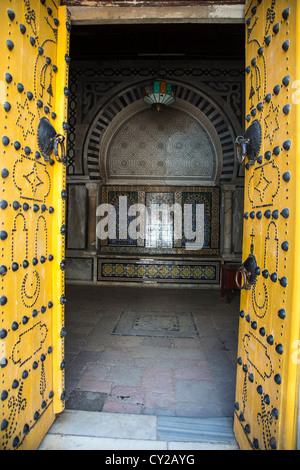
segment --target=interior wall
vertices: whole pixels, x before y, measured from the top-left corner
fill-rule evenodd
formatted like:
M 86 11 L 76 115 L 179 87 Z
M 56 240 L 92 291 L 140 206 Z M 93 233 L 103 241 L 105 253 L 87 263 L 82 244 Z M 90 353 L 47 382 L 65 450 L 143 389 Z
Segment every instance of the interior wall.
M 157 62 L 147 62 L 123 61 L 106 61 L 101 63 L 76 61 L 70 69 L 69 102 L 68 161 L 67 175 L 68 206 L 67 264 L 66 281 L 96 283 L 110 282 L 117 279 L 105 279 L 103 275 L 103 265 L 119 256 L 123 257 L 123 265 L 147 263 L 147 252 L 142 253 L 122 252 L 108 254 L 96 236 L 96 208 L 102 201 L 103 189 L 107 183 L 111 184 L 116 183 L 134 185 L 157 184 L 162 188 L 173 185 L 164 175 L 156 182 L 149 174 L 142 180 L 135 176 L 121 181 L 107 181 L 102 162 L 107 150 L 103 142 L 111 130 L 117 128 L 116 122 L 121 121 L 119 117 L 130 115 L 132 108 L 147 109 L 142 100 L 143 86 L 157 76 Z M 194 186 L 193 190 L 206 184 L 218 187 L 220 192 L 219 207 L 219 219 L 218 250 L 214 254 L 196 253 L 174 257 L 174 253 L 157 253 L 156 268 L 176 262 L 185 265 L 186 271 L 191 273 L 184 282 L 189 281 L 192 285 L 196 266 L 203 271 L 203 263 L 207 268 L 213 264 L 216 276 L 211 283 L 218 284 L 221 263 L 239 260 L 241 255 L 242 229 L 241 209 L 243 190 L 243 175 L 240 167 L 236 163 L 234 152 L 234 138 L 242 133 L 243 125 L 243 69 L 241 63 L 224 61 L 223 63 L 210 61 L 198 65 L 184 61 L 169 62 L 163 64 L 161 72 L 164 77 L 173 82 L 178 106 L 180 102 L 194 117 L 201 114 L 215 132 L 219 157 L 222 161 L 220 174 L 217 180 L 206 181 L 197 176 L 197 171 L 192 179 L 188 180 L 185 175 L 176 181 L 175 186 Z M 224 227 L 225 207 L 230 201 L 230 226 L 234 225 L 234 229 L 224 245 Z M 175 284 L 183 282 L 177 277 L 170 279 L 152 279 L 153 282 L 171 282 Z M 170 139 L 170 129 L 166 128 L 159 141 Z M 117 282 L 137 282 L 127 274 Z M 205 284 L 210 279 L 201 277 L 196 284 Z M 120 153 L 122 146 L 121 140 L 116 151 Z M 119 162 L 126 161 L 120 155 Z M 145 282 L 152 282 L 148 277 Z M 137 151 L 137 159 L 141 155 Z

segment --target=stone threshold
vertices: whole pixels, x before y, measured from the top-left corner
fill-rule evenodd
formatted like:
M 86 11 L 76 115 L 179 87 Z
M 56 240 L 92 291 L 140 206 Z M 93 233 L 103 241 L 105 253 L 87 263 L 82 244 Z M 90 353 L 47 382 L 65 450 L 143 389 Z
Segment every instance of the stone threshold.
M 64 410 L 57 418 L 40 445 L 38 450 L 239 450 L 233 434 L 233 420 L 229 418 L 191 418 L 154 416 L 117 413 L 91 412 L 72 410 Z

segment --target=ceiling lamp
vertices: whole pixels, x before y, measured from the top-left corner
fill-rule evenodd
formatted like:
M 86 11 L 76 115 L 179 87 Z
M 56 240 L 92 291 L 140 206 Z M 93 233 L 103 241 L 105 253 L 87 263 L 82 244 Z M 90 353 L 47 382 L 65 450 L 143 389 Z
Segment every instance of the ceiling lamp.
M 166 82 L 160 79 L 155 79 L 152 83 L 145 87 L 144 93 L 144 97 L 143 99 L 145 103 L 154 106 L 158 111 L 161 109 L 161 105 L 172 105 L 175 100 L 174 96 L 174 92 L 171 84 Z

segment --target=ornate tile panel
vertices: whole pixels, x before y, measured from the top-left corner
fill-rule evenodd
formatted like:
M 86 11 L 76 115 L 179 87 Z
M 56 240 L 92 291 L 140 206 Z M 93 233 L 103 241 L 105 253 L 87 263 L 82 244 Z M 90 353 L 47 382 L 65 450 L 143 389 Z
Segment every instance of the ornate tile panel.
M 204 284 L 202 283 L 219 284 L 219 262 L 180 261 L 172 260 L 137 260 L 129 259 L 125 260 L 121 259 L 98 259 L 98 281 L 106 281 L 143 282 L 152 281 L 168 283 Z
M 170 207 L 175 203 L 180 204 L 182 209 L 182 215 L 184 212 L 184 204 L 192 204 L 192 214 L 193 220 L 192 229 L 195 230 L 195 204 L 204 204 L 204 244 L 201 249 L 193 250 L 192 253 L 205 256 L 219 254 L 219 230 L 220 208 L 219 200 L 220 196 L 219 188 L 198 186 L 189 187 L 169 186 L 122 186 L 104 186 L 102 192 L 102 203 L 107 203 L 112 204 L 116 210 L 117 240 L 101 240 L 101 253 L 140 254 L 152 254 L 150 255 L 171 254 L 186 255 L 187 253 L 192 254 L 186 248 L 186 243 L 184 219 L 182 223 L 182 235 L 181 239 L 174 239 L 174 219 L 172 211 L 168 220 L 159 218 L 153 226 L 150 223 L 150 217 L 146 218 L 145 231 L 145 239 L 132 240 L 128 238 L 123 240 L 118 239 L 119 211 L 119 196 L 127 196 L 128 207 L 132 204 L 143 204 L 147 208 L 152 204 L 165 204 Z M 128 217 L 128 226 L 133 218 Z
M 138 192 L 134 190 L 132 191 L 108 191 L 108 203 L 113 205 L 115 209 L 116 213 L 116 217 L 117 221 L 120 221 L 119 200 L 120 196 L 126 197 L 127 208 L 127 212 L 132 205 L 138 203 Z M 127 229 L 127 238 L 121 238 L 120 229 L 120 225 L 121 224 L 117 223 L 117 234 L 116 232 L 117 238 L 115 239 L 108 239 L 108 246 L 137 246 L 137 240 L 132 239 L 129 234 Z M 126 223 L 129 225 L 134 218 L 128 214 Z

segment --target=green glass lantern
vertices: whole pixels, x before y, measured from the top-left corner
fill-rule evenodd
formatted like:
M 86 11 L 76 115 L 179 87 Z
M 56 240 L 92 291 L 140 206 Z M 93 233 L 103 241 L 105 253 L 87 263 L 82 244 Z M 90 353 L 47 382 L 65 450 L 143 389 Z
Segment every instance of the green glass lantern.
M 159 111 L 162 105 L 171 105 L 175 102 L 174 92 L 171 84 L 167 82 L 160 79 L 157 79 L 146 87 L 144 93 L 144 101 L 145 103 L 155 107 Z

